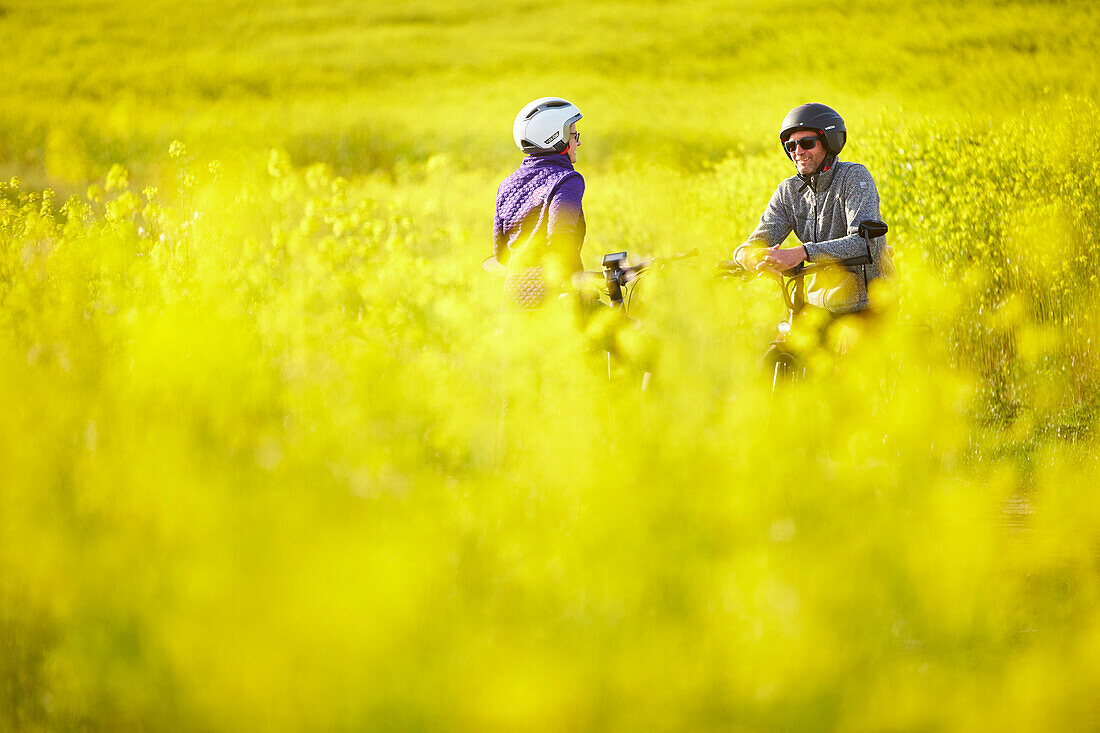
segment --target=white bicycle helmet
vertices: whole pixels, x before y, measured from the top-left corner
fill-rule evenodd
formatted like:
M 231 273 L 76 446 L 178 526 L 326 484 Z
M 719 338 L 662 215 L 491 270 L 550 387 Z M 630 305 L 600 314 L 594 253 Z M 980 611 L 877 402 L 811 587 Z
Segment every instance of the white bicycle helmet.
M 524 106 L 517 116 L 513 126 L 513 136 L 518 147 L 525 153 L 531 155 L 539 155 L 564 152 L 568 145 L 568 127 L 581 118 L 582 114 L 576 106 L 564 99 L 556 97 L 544 97 L 533 101 Z

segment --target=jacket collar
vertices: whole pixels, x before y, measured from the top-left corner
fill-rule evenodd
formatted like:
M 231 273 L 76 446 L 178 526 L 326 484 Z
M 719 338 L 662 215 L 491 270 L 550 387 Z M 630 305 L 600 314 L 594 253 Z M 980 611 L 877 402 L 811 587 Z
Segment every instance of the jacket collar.
M 818 172 L 808 175 L 796 174 L 796 176 L 802 183 L 799 189 L 800 192 L 810 187 L 816 194 L 825 190 L 830 186 L 835 174 L 839 160 L 837 156 L 830 155 L 825 158 Z
M 525 157 L 521 165 L 525 166 L 550 167 L 559 168 L 565 170 L 573 171 L 574 167 L 567 156 L 563 154 L 552 153 L 543 155 L 529 155 Z

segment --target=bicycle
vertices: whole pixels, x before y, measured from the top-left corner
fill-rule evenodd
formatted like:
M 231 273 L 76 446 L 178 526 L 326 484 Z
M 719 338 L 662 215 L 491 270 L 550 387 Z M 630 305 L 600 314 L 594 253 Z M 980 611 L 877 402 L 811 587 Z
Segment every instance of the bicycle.
M 590 279 L 603 279 L 605 286 L 602 291 L 609 299 L 611 307 L 617 310 L 628 310 L 631 297 L 638 281 L 655 268 L 660 268 L 669 262 L 696 256 L 700 253 L 696 247 L 684 252 L 662 257 L 647 257 L 632 265 L 627 264 L 629 257 L 627 251 L 605 254 L 602 260 L 603 271 L 581 271 L 574 276 L 574 285 L 581 290 Z M 482 269 L 493 276 L 503 279 L 508 273 L 507 267 L 497 259 L 496 255 L 491 255 L 482 261 Z M 624 304 L 623 289 L 628 288 L 628 293 Z
M 779 279 L 780 291 L 787 310 L 787 317 L 777 325 L 777 337 L 772 340 L 762 359 L 771 372 L 773 394 L 779 382 L 807 377 L 807 366 L 787 340 L 797 319 L 807 304 L 805 293 L 805 277 L 837 266 L 848 268 L 862 267 L 866 279 L 866 266 L 874 262 L 871 250 L 871 240 L 885 235 L 889 228 L 883 221 L 865 220 L 859 224 L 858 233 L 864 240 L 867 252 L 856 257 L 817 263 L 803 262 L 793 268 L 782 273 Z M 734 260 L 727 260 L 717 263 L 717 276 L 744 279 L 757 276 L 757 273 L 747 270 Z
M 602 260 L 604 270 L 600 272 L 585 271 L 585 275 L 603 276 L 606 287 L 603 293 L 607 294 L 611 308 L 627 313 L 638 281 L 655 269 L 660 269 L 670 262 L 697 256 L 699 252 L 696 247 L 684 252 L 662 257 L 647 257 L 631 266 L 627 264 L 629 257 L 627 251 L 605 254 Z M 626 289 L 626 294 L 624 299 L 624 289 Z
M 631 363 L 642 371 L 642 391 L 646 390 L 652 376 L 651 355 L 646 355 L 647 348 L 632 354 L 630 349 L 624 349 L 619 337 L 623 328 L 638 329 L 639 323 L 628 315 L 638 282 L 649 274 L 663 268 L 667 263 L 699 255 L 698 248 L 666 256 L 655 256 L 643 258 L 631 264 L 628 252 L 623 251 L 605 254 L 601 262 L 603 269 L 599 271 L 582 271 L 574 274 L 573 285 L 577 292 L 589 294 L 582 297 L 582 330 L 586 331 L 590 340 L 606 353 L 608 380 L 612 379 L 614 362 Z M 606 304 L 600 296 L 608 298 Z

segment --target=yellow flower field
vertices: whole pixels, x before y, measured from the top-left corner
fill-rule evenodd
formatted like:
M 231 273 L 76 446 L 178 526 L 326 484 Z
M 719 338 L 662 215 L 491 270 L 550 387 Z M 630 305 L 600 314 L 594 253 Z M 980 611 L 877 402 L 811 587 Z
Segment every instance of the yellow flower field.
M 1100 7 L 1092 2 L 854 2 L 834 7 L 754 0 L 445 3 L 441 0 L 274 2 L 84 0 L 65 4 L 7 0 L 0 13 L 0 605 L 0 730 L 683 730 L 760 731 L 1093 730 L 1100 727 L 1100 452 L 1098 115 Z M 824 101 L 845 116 L 850 138 L 841 158 L 865 164 L 876 178 L 898 270 L 886 317 L 843 355 L 814 351 L 808 378 L 775 391 L 758 361 L 784 311 L 774 283 L 718 281 L 712 267 L 746 237 L 790 164 L 777 142 L 782 115 L 805 101 Z M 500 282 L 485 273 L 496 185 L 521 159 L 511 140 L 511 121 L 523 103 L 558 94 L 580 106 L 589 270 L 609 251 L 658 256 L 699 248 L 638 282 L 629 307 L 639 326 L 620 335 L 633 361 L 613 363 L 563 306 L 520 313 L 502 305 Z M 643 353 L 654 380 L 639 389 Z

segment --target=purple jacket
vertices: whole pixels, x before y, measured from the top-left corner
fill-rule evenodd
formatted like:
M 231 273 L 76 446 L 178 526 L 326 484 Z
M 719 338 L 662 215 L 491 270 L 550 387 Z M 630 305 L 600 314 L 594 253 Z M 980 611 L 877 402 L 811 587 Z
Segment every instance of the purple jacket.
M 527 267 L 542 264 L 547 256 L 554 256 L 565 274 L 584 270 L 579 255 L 587 231 L 582 206 L 585 181 L 565 155 L 526 156 L 517 170 L 507 177 L 498 187 L 493 235 L 494 254 L 499 262 L 507 265 L 513 256 L 520 266 Z

